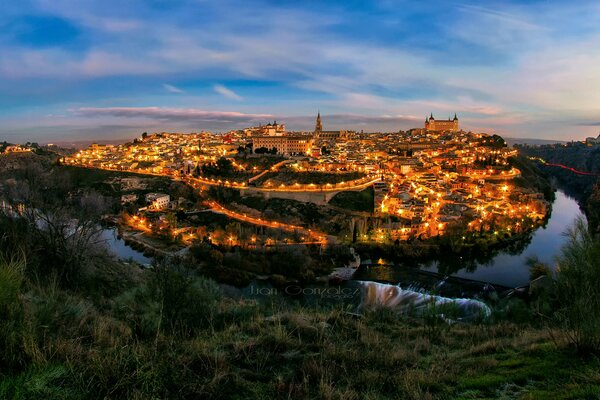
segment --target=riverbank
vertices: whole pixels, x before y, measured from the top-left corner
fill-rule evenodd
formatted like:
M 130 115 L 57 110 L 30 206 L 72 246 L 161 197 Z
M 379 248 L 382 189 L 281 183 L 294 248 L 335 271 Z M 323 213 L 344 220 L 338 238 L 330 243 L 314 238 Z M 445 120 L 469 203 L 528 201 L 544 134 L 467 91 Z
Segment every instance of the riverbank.
M 475 280 L 510 287 L 526 286 L 530 279 L 528 260 L 535 257 L 554 271 L 556 267 L 555 259 L 565 241 L 564 233 L 578 217 L 582 217 L 579 206 L 575 200 L 559 190 L 553 203 L 552 212 L 548 220 L 529 235 L 517 237 L 510 241 L 505 241 L 493 247 L 470 252 L 455 252 L 443 247 L 428 247 L 421 255 L 416 251 L 421 247 L 409 248 L 416 256 L 396 256 L 402 250 L 390 246 L 377 253 L 356 247 L 363 260 L 370 258 L 373 264 L 380 264 L 375 268 L 370 269 L 368 274 L 360 275 L 362 279 L 373 280 L 384 280 L 400 282 L 407 277 L 402 268 L 408 267 L 460 278 Z
M 273 282 L 277 284 L 299 280 L 306 284 L 314 283 L 318 277 L 327 276 L 333 269 L 347 264 L 352 257 L 343 250 L 349 246 L 355 247 L 363 261 L 369 259 L 378 266 L 368 270 L 368 274 L 360 274 L 361 279 L 381 281 L 399 282 L 404 285 L 413 283 L 405 273 L 406 268 L 414 270 L 423 269 L 427 271 L 471 280 L 487 282 L 506 287 L 526 286 L 529 281 L 528 257 L 536 256 L 552 267 L 553 258 L 564 240 L 562 234 L 579 214 L 579 209 L 575 201 L 559 191 L 556 196 L 550 217 L 543 225 L 534 231 L 505 238 L 494 236 L 495 245 L 491 246 L 485 241 L 486 246 L 482 247 L 460 245 L 453 248 L 451 242 L 446 241 L 438 243 L 431 241 L 381 245 L 364 245 L 360 243 L 344 246 L 335 246 L 321 254 L 318 247 L 309 252 L 311 260 L 305 259 L 306 269 L 296 266 L 292 273 L 280 268 L 264 268 L 270 264 L 270 259 L 277 251 L 272 247 L 270 251 L 212 246 L 204 244 L 207 248 L 198 255 L 197 262 L 204 265 L 209 259 L 216 265 L 205 266 L 206 274 L 222 282 L 232 284 L 238 287 L 245 287 L 253 280 L 262 275 L 277 275 Z M 298 274 L 298 270 L 311 270 L 314 272 Z M 221 253 L 218 258 L 216 252 Z

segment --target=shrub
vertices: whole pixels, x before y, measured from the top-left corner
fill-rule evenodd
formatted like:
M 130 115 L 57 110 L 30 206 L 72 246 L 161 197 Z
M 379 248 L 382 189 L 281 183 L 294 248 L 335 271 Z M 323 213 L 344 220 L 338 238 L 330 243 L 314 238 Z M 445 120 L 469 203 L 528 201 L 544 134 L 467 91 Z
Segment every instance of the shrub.
M 531 257 L 526 260 L 526 263 L 529 268 L 529 272 L 530 276 L 529 277 L 530 281 L 532 281 L 543 276 L 552 277 L 552 273 L 549 267 L 538 259 L 537 257 Z
M 140 286 L 124 294 L 117 299 L 117 307 L 123 319 L 129 320 L 135 333 L 143 337 L 159 334 L 163 331 L 185 335 L 206 327 L 211 323 L 221 294 L 218 285 L 212 280 L 196 276 L 190 271 L 185 269 L 172 260 L 165 260 L 156 265 L 149 278 L 147 284 Z
M 557 295 L 560 304 L 560 308 L 555 315 L 556 321 L 564 328 L 568 339 L 580 352 L 600 350 L 600 289 L 600 242 L 588 230 L 584 221 L 580 219 L 566 232 L 567 240 L 558 258 Z
M 17 367 L 20 362 L 23 361 L 23 354 L 21 345 L 22 341 L 23 321 L 23 308 L 22 303 L 19 297 L 24 280 L 24 270 L 25 262 L 17 259 L 6 259 L 0 258 L 0 369 L 1 372 L 5 367 L 12 368 Z

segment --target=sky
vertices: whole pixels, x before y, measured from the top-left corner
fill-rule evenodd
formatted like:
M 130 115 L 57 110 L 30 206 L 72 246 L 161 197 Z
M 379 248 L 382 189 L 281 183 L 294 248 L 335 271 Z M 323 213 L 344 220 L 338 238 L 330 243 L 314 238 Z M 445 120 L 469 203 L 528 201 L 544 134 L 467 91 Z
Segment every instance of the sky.
M 564 140 L 582 139 L 600 133 L 600 1 L 503 1 L 221 0 L 5 0 L 0 8 L 0 140 L 42 142 L 88 140 L 106 141 L 136 137 L 143 131 L 221 132 L 278 120 L 290 130 L 312 130 L 317 112 L 321 112 L 324 128 L 372 131 L 397 131 L 422 126 L 428 114 L 444 119 L 457 113 L 463 128 L 513 137 Z

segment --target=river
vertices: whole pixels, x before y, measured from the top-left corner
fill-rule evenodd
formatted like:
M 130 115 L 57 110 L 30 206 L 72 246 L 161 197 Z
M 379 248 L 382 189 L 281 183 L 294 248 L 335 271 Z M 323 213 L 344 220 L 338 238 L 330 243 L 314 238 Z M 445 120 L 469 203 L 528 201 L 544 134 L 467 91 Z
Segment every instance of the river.
M 123 239 L 118 237 L 116 228 L 109 228 L 103 230 L 101 233 L 101 239 L 105 241 L 106 245 L 113 254 L 119 258 L 124 260 L 128 260 L 130 259 L 140 264 L 144 265 L 152 263 L 152 259 L 144 255 L 143 253 L 136 250 L 127 245 Z
M 507 250 L 501 251 L 490 260 L 483 262 L 462 260 L 459 256 L 448 255 L 445 262 L 436 261 L 418 266 L 424 271 L 439 272 L 451 276 L 490 283 L 510 287 L 517 287 L 526 285 L 529 281 L 529 268 L 526 261 L 530 257 L 537 257 L 540 261 L 545 263 L 555 270 L 556 266 L 555 259 L 566 239 L 563 234 L 576 218 L 583 215 L 576 201 L 559 190 L 553 203 L 551 215 L 545 226 L 537 228 L 533 235 L 529 244 L 523 249 L 519 249 L 517 254 L 512 254 Z M 405 267 L 397 265 L 378 265 L 369 267 L 362 266 L 354 277 L 363 280 L 374 280 L 398 282 L 408 284 L 413 282 L 407 282 L 407 272 Z M 453 268 L 453 272 L 447 273 L 447 264 L 458 265 L 464 265 L 464 268 Z
M 555 269 L 555 258 L 565 240 L 563 234 L 576 218 L 582 215 L 577 202 L 561 191 L 557 191 L 551 215 L 545 226 L 537 228 L 528 244 L 523 249 L 519 249 L 511 254 L 509 250 L 501 250 L 489 260 L 484 262 L 472 260 L 468 262 L 455 255 L 448 255 L 445 262 L 436 261 L 418 266 L 422 271 L 437 272 L 450 276 L 500 285 L 508 287 L 516 287 L 526 285 L 529 281 L 529 268 L 526 262 L 529 257 L 535 257 Z M 399 265 L 385 265 L 361 266 L 355 275 L 355 279 L 366 280 L 387 281 L 409 285 L 415 283 L 414 269 Z M 131 259 L 141 264 L 150 264 L 152 259 L 126 245 L 124 241 L 118 238 L 115 228 L 103 230 L 102 235 L 108 246 L 116 256 L 122 259 Z M 448 273 L 447 265 L 451 261 L 453 272 Z

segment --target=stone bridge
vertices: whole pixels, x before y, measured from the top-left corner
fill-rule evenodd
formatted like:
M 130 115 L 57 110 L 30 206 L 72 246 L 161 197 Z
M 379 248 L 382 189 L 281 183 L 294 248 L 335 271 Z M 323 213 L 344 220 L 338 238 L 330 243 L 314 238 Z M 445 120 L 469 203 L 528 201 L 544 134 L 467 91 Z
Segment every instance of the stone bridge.
M 319 205 L 327 205 L 332 198 L 337 194 L 343 191 L 361 191 L 375 183 L 381 179 L 375 179 L 359 185 L 345 188 L 337 188 L 329 190 L 325 189 L 321 190 L 289 190 L 273 189 L 254 187 L 248 187 L 240 191 L 241 196 L 261 196 L 267 199 L 272 198 L 280 198 L 312 203 Z

